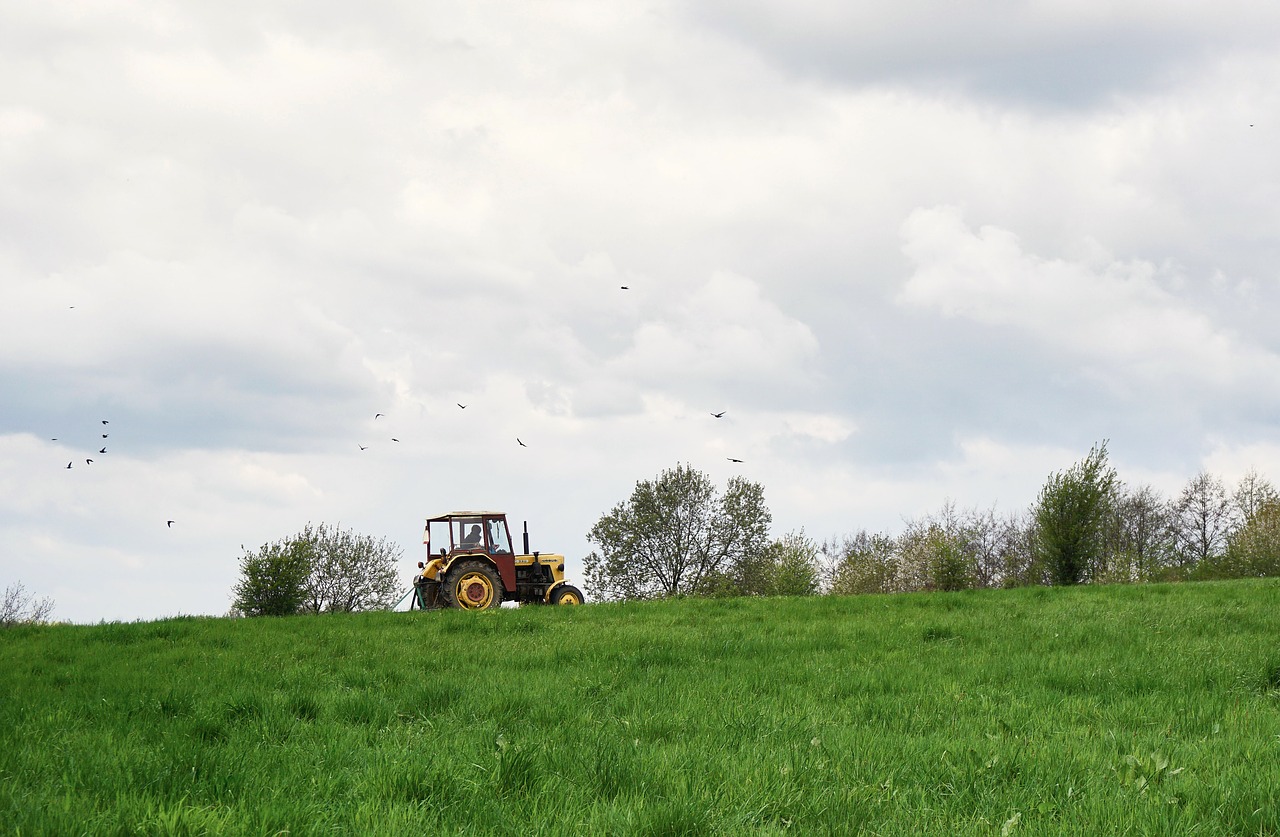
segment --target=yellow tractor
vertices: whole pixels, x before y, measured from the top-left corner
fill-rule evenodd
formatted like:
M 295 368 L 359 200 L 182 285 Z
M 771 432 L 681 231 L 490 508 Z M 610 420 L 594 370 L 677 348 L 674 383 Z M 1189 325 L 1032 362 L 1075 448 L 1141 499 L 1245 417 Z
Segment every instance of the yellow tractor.
M 412 609 L 432 609 L 446 607 L 481 610 L 498 607 L 503 601 L 538 604 L 578 605 L 584 602 L 582 591 L 564 581 L 564 555 L 530 552 L 527 523 L 523 533 L 523 554 L 514 554 L 505 513 L 489 511 L 454 511 L 428 518 L 424 532 L 427 560 L 418 564 L 421 571 L 414 581 Z M 433 542 L 438 545 L 438 553 L 432 553 Z

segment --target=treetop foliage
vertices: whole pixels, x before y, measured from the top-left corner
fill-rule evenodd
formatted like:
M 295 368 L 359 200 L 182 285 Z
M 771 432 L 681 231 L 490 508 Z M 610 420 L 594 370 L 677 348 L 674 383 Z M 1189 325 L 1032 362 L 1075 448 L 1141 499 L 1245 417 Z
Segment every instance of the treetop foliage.
M 336 526 L 308 523 L 300 533 L 260 547 L 256 552 L 246 552 L 240 560 L 242 577 L 233 589 L 233 611 L 246 615 L 285 615 L 303 612 L 347 612 L 386 608 L 392 605 L 398 591 L 396 563 L 403 551 L 388 540 L 359 535 Z
M 587 538 L 597 548 L 585 560 L 587 581 L 603 598 L 642 599 L 706 592 L 723 585 L 736 569 L 759 558 L 769 543 L 768 529 L 772 519 L 759 484 L 737 477 L 730 478 L 720 495 L 708 476 L 684 463 L 661 473 L 656 479 L 638 481 L 629 500 L 617 504 L 594 525 Z
M 1037 529 L 1036 549 L 1055 584 L 1075 584 L 1087 579 L 1104 542 L 1104 521 L 1115 504 L 1118 479 L 1115 469 L 1107 462 L 1107 445 L 1106 441 L 1092 448 L 1088 456 L 1068 470 L 1051 475 L 1040 493 L 1033 513 Z

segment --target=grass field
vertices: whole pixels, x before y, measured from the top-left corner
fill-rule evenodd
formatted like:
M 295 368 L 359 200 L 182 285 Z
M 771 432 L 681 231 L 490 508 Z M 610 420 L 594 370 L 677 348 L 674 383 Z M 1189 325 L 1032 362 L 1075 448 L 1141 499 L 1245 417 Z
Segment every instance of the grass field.
M 10 834 L 780 834 L 1087 834 L 1272 835 L 1280 833 L 1280 582 L 1268 581 L 798 599 L 726 599 L 469 613 L 430 612 L 244 620 L 186 618 L 149 623 L 23 628 L 0 633 L 0 828 Z

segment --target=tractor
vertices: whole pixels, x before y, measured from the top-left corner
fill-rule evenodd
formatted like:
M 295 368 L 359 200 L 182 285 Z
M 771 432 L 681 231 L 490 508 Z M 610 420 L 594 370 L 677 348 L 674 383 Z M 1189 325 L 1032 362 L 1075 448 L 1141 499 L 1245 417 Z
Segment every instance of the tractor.
M 564 555 L 530 552 L 527 522 L 523 534 L 523 554 L 514 554 L 505 513 L 489 511 L 455 511 L 428 518 L 424 532 L 427 560 L 418 564 L 421 571 L 414 581 L 412 608 L 429 609 L 451 607 L 472 610 L 495 608 L 505 601 L 534 604 L 578 605 L 584 602 L 582 591 L 564 581 Z M 439 552 L 432 554 L 433 532 Z

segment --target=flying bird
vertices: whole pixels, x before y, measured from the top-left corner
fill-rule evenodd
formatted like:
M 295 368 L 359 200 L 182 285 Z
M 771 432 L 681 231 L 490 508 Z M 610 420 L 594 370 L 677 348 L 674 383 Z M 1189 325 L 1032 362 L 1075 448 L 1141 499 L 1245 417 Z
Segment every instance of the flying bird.
M 462 409 L 466 409 L 466 407 L 467 405 L 460 404 L 462 403 L 457 403 L 457 406 Z
M 110 424 L 109 423 L 109 421 L 107 420 L 103 420 L 100 422 L 104 425 Z
M 735 458 L 729 457 L 727 457 L 728 461 L 735 463 L 741 463 L 744 461 L 743 460 Z
M 104 447 L 100 449 L 99 453 L 101 454 L 105 454 L 107 451 L 105 447 L 104 445 Z
M 627 286 L 624 285 L 619 287 L 622 290 L 627 290 L 631 289 Z
M 374 421 L 375 420 L 378 418 L 383 416 L 385 414 L 380 413 L 376 413 L 374 417 Z
M 397 438 L 393 438 L 395 437 L 391 438 L 391 441 L 399 443 L 397 442 L 401 441 Z
M 109 434 L 101 434 L 101 437 L 104 439 L 108 438 Z
M 86 464 L 91 464 L 95 461 L 91 459 L 86 459 Z
M 66 469 L 71 469 L 72 467 L 72 462 L 69 462 L 67 466 L 66 465 Z
M 167 528 L 171 528 L 173 524 L 176 521 L 172 520 L 168 520 L 166 521 L 167 525 Z
M 367 449 L 367 446 L 360 445 L 359 448 L 362 451 Z
M 527 447 L 527 445 L 521 440 L 517 436 L 517 441 L 519 445 L 523 447 Z
M 723 417 L 727 411 L 722 411 L 720 412 L 715 412 L 711 413 L 712 416 L 718 419 Z

